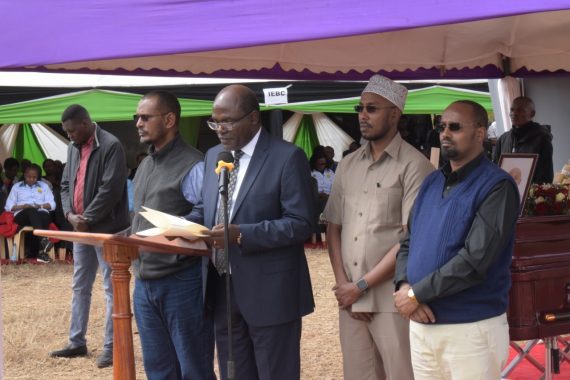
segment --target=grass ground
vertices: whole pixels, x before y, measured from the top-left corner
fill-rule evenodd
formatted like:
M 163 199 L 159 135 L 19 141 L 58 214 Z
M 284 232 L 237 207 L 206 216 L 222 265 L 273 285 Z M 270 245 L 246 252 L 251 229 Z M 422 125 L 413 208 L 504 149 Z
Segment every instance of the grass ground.
M 67 359 L 55 359 L 48 356 L 49 351 L 60 348 L 67 343 L 70 314 L 71 286 L 72 265 L 60 264 L 47 265 L 10 265 L 1 267 L 3 299 L 5 371 L 5 379 L 50 379 L 55 380 L 112 379 L 112 368 L 98 369 L 95 365 L 95 360 L 101 349 L 104 317 L 104 303 L 100 277 L 98 276 L 94 288 L 88 332 L 88 340 L 89 356 L 85 358 Z M 302 352 L 302 379 L 313 380 L 323 380 L 342 379 L 342 362 L 338 334 L 338 319 L 336 303 L 331 288 L 334 281 L 327 253 L 322 250 L 308 250 L 307 254 L 311 275 L 317 311 L 303 319 Z M 137 379 L 145 379 L 139 340 L 136 334 L 136 325 L 133 320 L 135 355 Z

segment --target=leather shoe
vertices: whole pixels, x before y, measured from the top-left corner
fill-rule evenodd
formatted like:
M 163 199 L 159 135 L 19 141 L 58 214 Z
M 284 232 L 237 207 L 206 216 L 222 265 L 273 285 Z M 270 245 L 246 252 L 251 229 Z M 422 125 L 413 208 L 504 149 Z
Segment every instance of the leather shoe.
M 54 351 L 53 350 L 50 354 L 51 357 L 59 357 L 72 358 L 76 357 L 87 356 L 87 348 L 85 345 L 81 346 L 73 347 L 70 344 L 60 350 Z
M 105 368 L 113 365 L 113 352 L 110 350 L 105 350 L 97 357 L 96 362 L 96 364 L 98 368 Z

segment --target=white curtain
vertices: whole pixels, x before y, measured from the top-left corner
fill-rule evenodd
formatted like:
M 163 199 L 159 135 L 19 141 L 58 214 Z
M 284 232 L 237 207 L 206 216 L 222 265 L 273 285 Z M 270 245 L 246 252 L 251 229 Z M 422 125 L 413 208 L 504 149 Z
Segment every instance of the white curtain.
M 59 160 L 65 163 L 67 158 L 67 146 L 70 142 L 46 125 L 32 123 L 31 126 L 40 147 L 40 148 L 47 158 L 55 160 Z M 7 124 L 0 127 L 0 162 L 3 162 L 7 158 L 12 156 L 15 144 L 20 128 L 20 124 Z
M 0 162 L 4 162 L 5 158 L 12 157 L 12 154 L 16 140 L 18 131 L 20 126 L 16 124 L 5 124 L 0 127 Z
M 343 151 L 348 149 L 348 147 L 354 140 L 329 118 L 323 113 L 315 113 L 312 115 L 318 139 L 320 144 L 324 146 L 330 146 L 334 148 L 335 153 L 334 160 L 339 161 L 341 160 Z
M 293 143 L 299 127 L 303 114 L 295 112 L 282 126 L 283 132 L 283 140 Z
M 31 126 L 42 150 L 46 157 L 54 160 L 58 160 L 65 163 L 67 158 L 67 147 L 70 142 L 46 125 L 32 123 Z
M 313 121 L 318 139 L 320 145 L 333 147 L 335 154 L 334 160 L 339 162 L 342 158 L 342 154 L 354 140 L 329 118 L 323 113 L 312 113 Z M 289 142 L 294 142 L 299 126 L 304 114 L 296 111 L 283 125 L 283 139 Z
M 512 126 L 509 114 L 510 114 L 510 107 L 514 99 L 522 95 L 520 81 L 513 77 L 509 76 L 504 78 L 496 80 L 489 80 L 489 87 L 492 100 L 495 117 L 497 124 L 497 129 L 499 135 L 510 130 Z

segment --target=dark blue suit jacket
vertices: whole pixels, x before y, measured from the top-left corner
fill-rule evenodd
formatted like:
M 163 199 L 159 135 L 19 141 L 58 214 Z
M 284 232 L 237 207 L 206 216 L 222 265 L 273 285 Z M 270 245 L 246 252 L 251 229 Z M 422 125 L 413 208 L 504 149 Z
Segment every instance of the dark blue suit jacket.
M 308 161 L 303 151 L 291 144 L 268 134 L 263 127 L 237 197 L 230 223 L 239 225 L 242 236 L 241 247 L 234 244 L 230 246 L 229 256 L 236 301 L 246 322 L 252 326 L 269 326 L 289 322 L 310 313 L 315 309 L 309 273 L 304 250 L 304 242 L 312 234 L 315 209 L 312 192 L 310 171 Z M 223 147 L 219 145 L 207 151 L 205 159 L 205 171 L 201 202 L 195 206 L 188 218 L 210 228 L 215 224 L 218 196 L 218 177 L 215 173 L 216 160 Z M 209 258 L 204 259 L 204 285 L 207 281 Z M 211 294 L 209 288 L 206 293 Z

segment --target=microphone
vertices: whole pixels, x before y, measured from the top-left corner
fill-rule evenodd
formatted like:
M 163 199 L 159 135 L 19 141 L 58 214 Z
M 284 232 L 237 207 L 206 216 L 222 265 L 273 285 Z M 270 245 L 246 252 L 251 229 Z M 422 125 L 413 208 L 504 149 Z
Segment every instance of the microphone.
M 219 184 L 218 186 L 220 194 L 227 196 L 229 180 L 229 174 L 234 168 L 234 158 L 230 151 L 223 151 L 218 154 L 217 161 L 217 166 L 215 171 L 219 176 Z
M 223 209 L 224 239 L 224 245 L 223 254 L 226 258 L 225 269 L 226 273 L 230 273 L 229 255 L 229 232 L 228 209 L 228 196 L 229 174 L 234 168 L 234 158 L 230 151 L 222 151 L 218 154 L 217 161 L 217 166 L 215 171 L 219 176 L 219 181 L 220 205 Z M 228 347 L 227 370 L 227 376 L 229 380 L 235 380 L 235 364 L 233 357 L 232 319 L 231 312 L 232 308 L 230 290 L 230 276 L 226 276 L 225 282 L 226 292 L 227 323 L 228 325 Z M 216 251 L 216 255 L 223 253 L 220 251 Z

